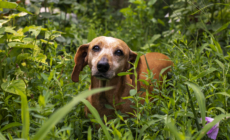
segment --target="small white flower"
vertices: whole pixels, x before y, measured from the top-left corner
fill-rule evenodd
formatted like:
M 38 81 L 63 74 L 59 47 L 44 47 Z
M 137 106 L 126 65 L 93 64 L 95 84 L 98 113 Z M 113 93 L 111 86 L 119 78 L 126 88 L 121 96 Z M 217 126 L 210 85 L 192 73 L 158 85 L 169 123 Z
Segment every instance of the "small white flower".
M 169 17 L 169 13 L 168 12 L 165 16 L 165 18 L 168 18 Z
M 168 22 L 169 23 L 171 23 L 172 22 L 171 18 Z

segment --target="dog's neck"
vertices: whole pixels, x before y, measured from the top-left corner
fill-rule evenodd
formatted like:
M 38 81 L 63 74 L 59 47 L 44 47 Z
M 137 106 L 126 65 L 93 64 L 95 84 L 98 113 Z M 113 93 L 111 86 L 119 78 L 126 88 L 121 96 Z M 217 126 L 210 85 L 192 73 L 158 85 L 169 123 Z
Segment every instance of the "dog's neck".
M 128 82 L 128 84 L 132 84 L 132 82 L 128 75 L 124 76 L 117 76 L 110 80 L 100 80 L 94 77 L 91 78 L 91 89 L 97 88 L 108 87 L 114 87 L 113 89 L 108 91 L 97 94 L 94 96 L 100 96 L 98 95 L 105 96 L 102 98 L 105 98 L 108 103 L 112 103 L 114 97 L 115 99 L 115 100 L 119 102 L 121 98 L 121 97 L 130 96 L 128 95 L 123 95 L 124 93 L 129 94 L 129 89 L 130 91 L 131 87 L 126 85 Z
M 103 80 L 99 80 L 99 83 L 100 87 L 99 85 L 100 88 L 105 87 L 106 87 L 106 83 L 109 81 Z

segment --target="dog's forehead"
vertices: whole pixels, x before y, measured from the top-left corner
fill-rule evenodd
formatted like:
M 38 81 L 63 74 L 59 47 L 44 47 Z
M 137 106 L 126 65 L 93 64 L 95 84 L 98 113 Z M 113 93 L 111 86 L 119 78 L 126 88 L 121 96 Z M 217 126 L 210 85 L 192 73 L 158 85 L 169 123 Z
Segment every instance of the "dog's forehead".
M 103 47 L 117 47 L 117 46 L 121 47 L 125 49 L 125 48 L 129 48 L 128 47 L 126 44 L 126 43 L 119 39 L 111 37 L 99 36 L 101 37 L 98 37 L 92 40 L 90 44 L 91 46 L 91 47 L 95 45 L 101 45 Z

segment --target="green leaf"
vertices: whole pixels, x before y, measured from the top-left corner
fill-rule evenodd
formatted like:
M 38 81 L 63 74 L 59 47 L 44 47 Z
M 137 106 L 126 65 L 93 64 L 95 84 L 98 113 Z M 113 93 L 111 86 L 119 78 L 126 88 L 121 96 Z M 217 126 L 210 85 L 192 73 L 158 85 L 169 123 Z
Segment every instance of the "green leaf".
M 89 126 L 88 131 L 87 140 L 92 140 L 92 139 L 91 126 Z
M 135 89 L 131 89 L 129 93 L 130 93 L 130 96 L 132 96 L 136 95 L 137 91 Z
M 20 80 L 13 80 L 15 81 L 6 82 L 1 85 L 2 89 L 6 91 L 7 92 L 8 92 L 22 96 L 21 97 L 21 116 L 23 125 L 22 134 L 22 138 L 27 139 L 29 135 L 29 131 L 30 121 L 28 105 L 27 100 L 27 96 L 24 94 L 26 86 L 25 85 L 24 81 Z
M 172 67 L 173 66 L 169 66 L 167 67 L 162 69 L 159 75 L 160 78 L 164 72 Z
M 6 18 L 11 19 L 17 17 L 22 17 L 28 14 L 25 12 L 19 12 L 21 13 L 13 14 L 12 14 L 8 16 L 6 16 Z
M 141 79 L 137 80 L 140 81 L 144 83 L 145 85 L 149 85 L 149 83 L 145 80 Z
M 31 59 L 30 54 L 28 53 L 22 53 L 17 56 L 17 61 L 20 62 L 23 60 L 30 59 Z
M 151 38 L 149 43 L 152 43 L 161 37 L 161 34 L 156 34 Z
M 130 72 L 121 72 L 116 75 L 121 76 L 134 74 Z
M 39 105 L 43 107 L 47 106 L 46 105 L 44 96 L 40 95 L 38 101 Z
M 34 15 L 32 13 L 28 11 L 24 8 L 23 7 L 17 6 L 17 10 L 23 12 L 25 12 L 29 14 Z
M 1 29 L 0 33 L 1 35 L 4 31 L 6 29 L 1 27 L 3 26 L 2 25 L 8 22 L 9 21 L 11 20 L 0 20 L 0 28 L 1 28 L 3 29 Z
M 17 7 L 18 6 L 17 3 L 13 2 L 1 1 L 0 2 L 0 8 L 13 9 Z
M 175 136 L 176 140 L 185 140 L 185 136 L 179 133 L 178 129 L 172 124 L 172 122 L 168 123 L 166 123 L 166 125 L 171 133 Z
M 230 23 L 230 22 L 229 22 L 225 24 L 215 31 L 213 34 L 216 34 L 227 28 Z
M 145 60 L 147 67 L 148 75 L 150 71 L 150 69 L 146 56 L 144 54 Z
M 113 109 L 114 111 L 114 109 L 111 105 L 107 104 L 105 104 L 105 107 L 108 109 Z
M 6 32 L 18 35 L 18 34 L 14 29 L 13 31 L 14 27 L 3 27 L 5 28 L 5 32 Z
M 202 124 L 204 127 L 205 123 L 206 109 L 205 98 L 202 92 L 201 91 L 200 87 L 199 87 L 193 83 L 191 82 L 185 82 L 185 84 L 186 84 L 191 88 L 192 88 L 195 94 L 199 107 L 202 119 Z
M 229 94 L 225 92 L 219 92 L 214 94 L 219 94 L 225 96 L 230 97 L 230 94 Z
M 206 125 L 201 129 L 197 138 L 191 138 L 194 139 L 198 140 L 202 139 L 211 128 L 222 120 L 226 117 L 230 117 L 230 114 L 225 114 L 227 115 L 222 114 L 214 118 L 214 120 Z
M 88 108 L 95 118 L 97 122 L 101 125 L 102 129 L 104 132 L 108 140 L 111 140 L 112 138 L 109 133 L 106 127 L 102 121 L 100 117 L 98 112 L 97 111 L 87 100 L 83 99 L 82 100 L 82 101 Z
M 214 5 L 215 4 L 210 4 L 206 6 L 205 6 L 193 13 L 190 15 L 193 15 L 205 9 L 206 8 L 207 8 Z
M 1 87 L 4 91 L 15 94 L 19 95 L 17 91 L 19 90 L 23 92 L 25 92 L 25 88 L 26 86 L 23 80 L 13 80 L 15 81 L 6 82 L 1 85 Z
M 139 53 L 138 52 L 136 59 L 134 63 L 134 67 L 137 68 L 138 64 L 141 54 Z
M 95 94 L 99 92 L 101 92 L 112 89 L 111 87 L 105 87 L 107 88 L 94 89 L 90 91 L 84 91 L 80 94 L 75 97 L 67 104 L 63 107 L 54 112 L 51 116 L 42 126 L 36 133 L 32 140 L 43 140 L 45 137 L 54 126 L 69 112 L 73 109 L 73 107 L 77 104 L 83 99 L 93 94 Z
M 2 134 L 0 131 L 0 139 L 3 140 L 7 140 Z
M 8 124 L 2 128 L 0 130 L 1 132 L 8 129 L 13 127 L 22 126 L 22 124 L 18 122 L 15 122 Z
M 35 58 L 34 62 L 35 61 L 40 62 L 46 64 L 47 62 L 46 63 L 47 56 L 42 53 L 39 53 Z
M 120 11 L 125 17 L 132 16 L 133 15 L 133 11 L 132 8 L 128 7 L 124 8 L 123 7 Z
M 94 38 L 98 37 L 97 36 L 95 32 L 95 29 L 94 28 L 90 28 L 88 33 L 87 40 L 88 38 L 88 42 L 91 42 Z
M 213 109 L 216 109 L 220 111 L 224 114 L 226 114 L 226 112 L 223 108 L 219 107 L 212 107 L 208 109 L 208 113 L 209 112 Z
M 7 44 L 9 45 L 9 46 L 13 48 L 34 48 L 34 45 L 32 44 L 25 44 L 17 42 L 11 42 Z
M 149 0 L 148 5 L 150 6 L 156 3 L 157 0 Z
M 211 37 L 211 42 L 212 42 L 212 44 L 209 44 L 209 46 L 216 52 L 221 54 L 223 54 L 223 51 L 222 51 L 220 44 L 217 42 L 214 37 Z M 213 43 L 214 43 L 214 44 Z
M 40 26 L 36 26 L 32 25 L 34 26 L 29 26 L 24 28 L 23 31 L 24 33 L 30 31 L 28 32 L 32 32 L 32 34 L 30 35 L 37 37 L 41 31 L 42 30 L 44 29 Z
M 215 60 L 218 65 L 224 70 L 225 68 L 224 64 L 220 61 L 216 59 L 217 60 Z
M 196 80 L 199 78 L 203 77 L 213 72 L 214 71 L 218 70 L 214 68 L 210 68 L 206 70 L 201 72 L 201 73 L 196 76 L 192 78 L 191 77 L 191 81 Z
M 149 127 L 157 122 L 161 121 L 163 119 L 157 119 L 159 120 L 154 120 L 147 122 L 147 124 L 142 126 L 142 127 L 140 131 L 140 133 L 138 139 L 141 140 L 141 136 L 142 137 L 145 130 Z
M 165 24 L 161 19 L 157 19 L 158 23 L 159 23 L 164 26 L 165 26 Z

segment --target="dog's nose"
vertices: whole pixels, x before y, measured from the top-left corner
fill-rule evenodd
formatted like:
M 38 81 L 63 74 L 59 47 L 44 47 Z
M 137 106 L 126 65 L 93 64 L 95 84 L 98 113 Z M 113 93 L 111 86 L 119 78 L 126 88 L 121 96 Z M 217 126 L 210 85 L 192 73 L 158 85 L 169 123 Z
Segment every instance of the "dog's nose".
M 98 62 L 97 67 L 97 68 L 99 72 L 103 72 L 104 73 L 108 71 L 110 66 L 107 59 L 105 58 L 103 58 Z

